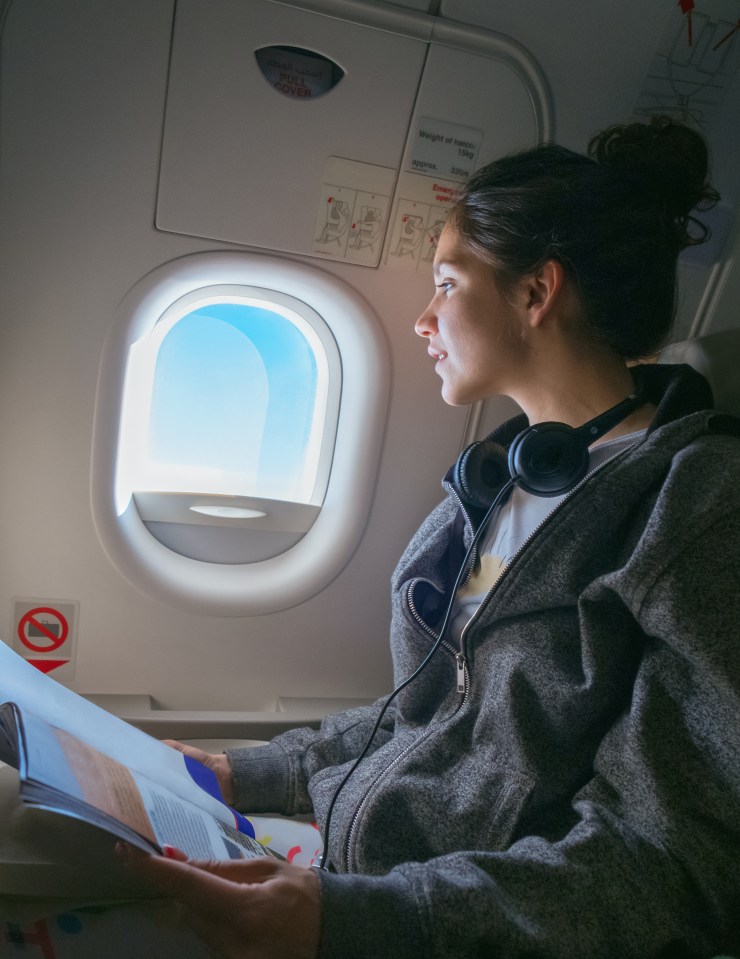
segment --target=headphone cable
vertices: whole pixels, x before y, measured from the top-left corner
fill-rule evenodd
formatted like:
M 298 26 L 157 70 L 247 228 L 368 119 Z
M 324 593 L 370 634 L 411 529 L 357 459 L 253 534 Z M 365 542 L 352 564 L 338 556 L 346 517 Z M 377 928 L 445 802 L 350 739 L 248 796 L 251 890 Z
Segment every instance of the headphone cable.
M 475 533 L 466 552 L 452 589 L 450 599 L 437 638 L 426 656 L 418 667 L 389 694 L 379 713 L 371 732 L 363 748 L 336 789 L 329 805 L 324 827 L 324 847 L 317 869 L 324 870 L 328 869 L 328 838 L 334 808 L 339 796 L 347 783 L 367 754 L 388 708 L 394 699 L 419 676 L 436 653 L 447 633 L 456 596 L 471 557 L 483 534 L 495 510 L 505 496 L 515 484 L 515 480 L 510 478 L 498 492 Z

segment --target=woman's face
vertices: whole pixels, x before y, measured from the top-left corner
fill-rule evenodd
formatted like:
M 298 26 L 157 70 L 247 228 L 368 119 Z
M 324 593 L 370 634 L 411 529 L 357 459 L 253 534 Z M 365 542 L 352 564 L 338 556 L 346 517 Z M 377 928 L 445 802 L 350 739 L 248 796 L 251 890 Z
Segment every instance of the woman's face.
M 523 306 L 523 294 L 515 292 L 513 304 L 500 293 L 495 282 L 492 268 L 473 254 L 454 227 L 449 224 L 442 231 L 435 256 L 434 271 L 435 293 L 428 307 L 415 323 L 415 332 L 427 340 L 429 353 L 436 362 L 435 370 L 442 380 L 442 398 L 450 405 L 466 405 L 495 394 L 508 393 L 519 379 L 526 348 L 522 336 L 526 312 Z

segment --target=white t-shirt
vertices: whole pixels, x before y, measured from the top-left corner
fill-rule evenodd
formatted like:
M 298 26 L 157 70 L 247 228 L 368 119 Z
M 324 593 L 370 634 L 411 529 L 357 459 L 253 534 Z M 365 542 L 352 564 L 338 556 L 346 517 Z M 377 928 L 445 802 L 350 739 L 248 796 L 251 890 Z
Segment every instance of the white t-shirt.
M 459 641 L 463 629 L 500 576 L 505 567 L 530 535 L 548 515 L 569 493 L 551 497 L 538 496 L 525 491 L 518 486 L 514 486 L 504 503 L 498 508 L 489 523 L 489 528 L 481 540 L 479 549 L 480 563 L 469 579 L 458 591 L 453 607 L 451 633 L 455 640 Z M 589 472 L 641 438 L 646 431 L 642 430 L 595 446 L 589 452 Z

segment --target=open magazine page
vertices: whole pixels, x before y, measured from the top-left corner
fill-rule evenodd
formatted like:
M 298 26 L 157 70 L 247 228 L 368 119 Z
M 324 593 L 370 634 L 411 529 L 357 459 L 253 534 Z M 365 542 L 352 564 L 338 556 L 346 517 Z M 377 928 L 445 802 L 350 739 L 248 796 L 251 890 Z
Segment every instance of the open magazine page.
M 62 729 L 168 791 L 218 817 L 223 815 L 223 803 L 216 777 L 208 770 L 171 748 L 91 703 L 33 667 L 0 640 L 0 703 L 11 702 L 56 727 Z M 251 833 L 251 826 L 236 813 L 237 827 Z
M 21 798 L 29 804 L 63 813 L 97 825 L 148 850 L 167 844 L 176 845 L 193 858 L 249 858 L 265 855 L 265 851 L 254 839 L 238 830 L 238 823 L 227 806 L 221 804 L 217 816 L 172 794 L 164 787 L 133 771 L 64 730 L 56 728 L 28 711 L 14 708 L 20 732 L 20 754 Z

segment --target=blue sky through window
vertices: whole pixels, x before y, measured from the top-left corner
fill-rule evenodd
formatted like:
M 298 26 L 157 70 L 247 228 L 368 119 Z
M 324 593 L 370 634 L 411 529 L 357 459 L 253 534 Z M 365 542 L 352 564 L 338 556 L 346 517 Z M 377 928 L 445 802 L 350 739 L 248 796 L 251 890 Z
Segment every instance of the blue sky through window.
M 158 352 L 153 387 L 149 431 L 149 455 L 156 463 L 198 473 L 214 472 L 235 480 L 240 494 L 292 499 L 300 486 L 313 424 L 317 385 L 317 363 L 310 344 L 296 325 L 279 312 L 243 303 L 213 303 L 186 314 L 167 332 Z M 230 482 L 228 492 L 238 492 Z

